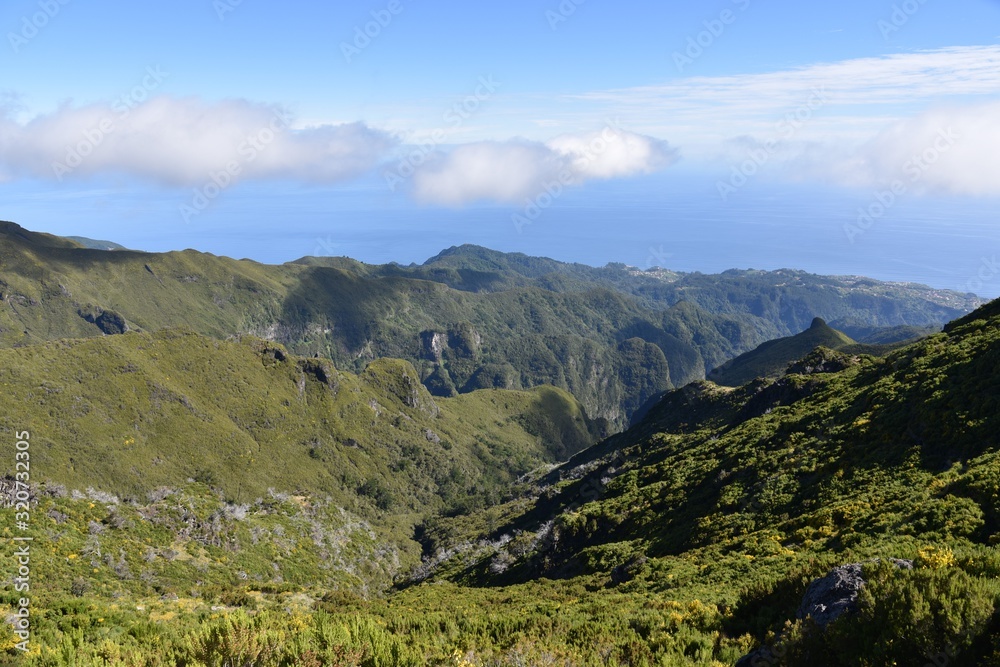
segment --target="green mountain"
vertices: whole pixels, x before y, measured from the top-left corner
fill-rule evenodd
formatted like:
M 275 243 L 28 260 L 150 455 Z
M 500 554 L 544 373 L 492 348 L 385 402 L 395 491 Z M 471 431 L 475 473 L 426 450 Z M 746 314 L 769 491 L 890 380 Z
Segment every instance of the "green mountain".
M 490 390 L 435 400 L 420 383 L 415 369 L 406 361 L 376 360 L 360 375 L 336 371 L 328 361 L 293 357 L 282 346 L 251 338 L 231 342 L 217 341 L 177 329 L 150 334 L 136 333 L 0 351 L 0 385 L 6 398 L 0 416 L 0 430 L 9 440 L 23 427 L 32 430 L 31 468 L 49 484 L 76 490 L 93 489 L 126 505 L 190 484 L 201 484 L 221 506 L 240 507 L 262 502 L 274 490 L 317 499 L 371 525 L 396 560 L 390 573 L 408 565 L 419 551 L 412 539 L 414 525 L 431 514 L 469 510 L 497 502 L 516 478 L 541 465 L 562 460 L 596 441 L 598 434 L 579 403 L 564 391 L 547 386 L 525 391 Z
M 847 335 L 832 328 L 820 318 L 816 318 L 808 330 L 794 336 L 766 342 L 755 349 L 732 360 L 715 369 L 708 374 L 708 379 L 718 384 L 728 386 L 740 386 L 758 378 L 780 377 L 790 364 L 804 357 L 818 347 L 839 350 L 852 347 L 857 347 L 857 343 L 851 339 Z
M 0 347 L 17 347 L 66 338 L 83 338 L 134 330 L 154 332 L 180 325 L 214 339 L 248 334 L 283 344 L 293 354 L 330 358 L 338 369 L 359 373 L 375 358 L 396 358 L 409 360 L 432 395 L 446 397 L 483 388 L 525 389 L 548 384 L 573 392 L 592 417 L 620 429 L 645 404 L 666 390 L 703 378 L 706 372 L 768 340 L 799 331 L 815 316 L 861 322 L 871 327 L 942 325 L 981 304 L 974 296 L 854 278 L 825 278 L 794 271 L 735 271 L 716 276 L 639 270 L 621 265 L 595 268 L 465 246 L 444 252 L 420 266 L 373 266 L 342 258 L 309 258 L 276 267 L 189 251 L 162 254 L 95 250 L 65 239 L 29 232 L 12 223 L 0 223 Z
M 446 554 L 455 542 L 478 545 L 458 558 L 439 558 L 419 578 L 446 579 L 467 587 L 519 591 L 544 585 L 555 596 L 577 590 L 581 614 L 600 589 L 618 591 L 617 624 L 635 628 L 607 634 L 641 643 L 639 664 L 731 664 L 761 641 L 775 646 L 771 665 L 923 665 L 930 656 L 949 655 L 949 664 L 994 665 L 1000 655 L 1000 560 L 994 548 L 1000 538 L 1000 452 L 996 436 L 1000 411 L 1000 317 L 994 303 L 930 338 L 880 358 L 843 356 L 846 366 L 832 372 L 804 363 L 784 377 L 729 389 L 705 382 L 668 394 L 641 423 L 524 484 L 517 500 L 482 514 L 433 520 L 425 531 L 425 552 Z M 845 563 L 862 563 L 870 583 L 856 610 L 825 630 L 795 615 L 808 582 Z M 893 559 L 913 559 L 914 570 L 879 567 Z M 560 624 L 565 633 L 554 645 L 572 647 L 573 628 Z M 580 648 L 580 665 L 597 658 Z
M 987 305 L 925 339 L 880 356 L 859 353 L 845 336 L 819 322 L 801 337 L 804 358 L 787 365 L 789 340 L 767 346 L 758 358 L 785 363 L 787 374 L 731 388 L 701 381 L 663 395 L 633 427 L 589 447 L 608 427 L 562 388 L 482 389 L 441 398 L 428 390 L 435 372 L 476 373 L 492 358 L 543 375 L 581 371 L 576 349 L 543 365 L 515 354 L 533 339 L 590 342 L 596 369 L 612 344 L 625 361 L 616 372 L 623 402 L 654 393 L 672 366 L 653 363 L 670 348 L 667 324 L 682 322 L 694 352 L 720 346 L 739 327 L 778 327 L 762 315 L 717 315 L 688 299 L 658 311 L 652 299 L 627 291 L 628 268 L 552 267 L 549 261 L 463 249 L 433 263 L 476 263 L 469 285 L 492 271 L 519 285 L 469 291 L 417 275 L 428 267 L 368 267 L 325 258 L 276 268 L 193 253 L 106 252 L 8 226 L 0 250 L 2 336 L 0 429 L 9 454 L 0 487 L 3 538 L 30 537 L 29 597 L 9 585 L 0 594 L 5 618 L 30 618 L 31 645 L 23 656 L 13 629 L 0 633 L 0 664 L 54 667 L 122 665 L 290 667 L 294 665 L 730 665 L 760 646 L 770 647 L 769 665 L 866 665 L 1000 664 L 1000 454 L 996 437 L 1000 391 L 1000 302 Z M 809 584 L 844 564 L 856 564 L 866 581 L 850 612 L 826 627 L 796 615 Z M 272 339 L 326 316 L 331 333 L 313 329 L 296 344 L 309 355 L 247 333 L 269 307 L 281 316 Z M 794 280 L 794 272 L 719 278 L 722 290 L 745 278 L 747 294 L 771 279 Z M 341 346 L 318 358 L 318 341 L 363 341 L 373 353 L 354 359 Z M 875 285 L 865 299 L 919 298 L 917 288 Z M 376 355 L 414 333 L 413 361 Z M 689 290 L 707 299 L 709 281 L 693 275 Z M 74 326 L 84 333 L 72 340 L 59 333 Z
M 404 362 L 388 362 L 357 378 L 317 360 L 298 358 L 265 341 L 219 342 L 188 333 L 135 334 L 3 351 L 7 439 L 30 424 L 34 473 L 39 481 L 32 506 L 33 567 L 37 653 L 18 664 L 294 665 L 557 664 L 588 665 L 730 665 L 762 643 L 772 648 L 771 665 L 920 665 L 937 655 L 954 664 L 995 665 L 1000 652 L 1000 451 L 996 436 L 1000 411 L 1000 308 L 993 303 L 936 335 L 882 357 L 850 356 L 839 371 L 802 362 L 787 376 L 732 388 L 701 382 L 666 395 L 637 426 L 572 456 L 567 463 L 522 477 L 467 439 L 495 426 L 495 442 L 522 441 L 525 464 L 558 456 L 527 424 L 548 424 L 552 400 L 569 408 L 560 433 L 575 432 L 577 447 L 588 436 L 567 395 L 481 392 L 452 399 L 433 399 Z M 809 583 L 846 563 L 859 563 L 867 582 L 854 611 L 825 628 L 795 615 Z M 446 507 L 427 486 L 445 461 L 463 464 L 474 483 L 457 496 L 475 496 L 497 474 L 508 489 L 486 504 Z M 373 593 L 414 560 L 401 545 L 407 511 L 423 550 L 423 563 L 387 598 Z M 178 430 L 175 439 L 143 440 L 168 426 Z M 188 482 L 163 488 L 161 481 L 193 473 Z M 891 559 L 912 559 L 913 570 L 890 566 Z M 15 612 L 18 598 L 9 588 L 2 600 Z M 367 468 L 375 482 L 343 473 Z M 13 507 L 3 533 L 14 536 Z M 296 480 L 296 489 L 265 488 Z M 3 646 L 14 656 L 16 635 Z

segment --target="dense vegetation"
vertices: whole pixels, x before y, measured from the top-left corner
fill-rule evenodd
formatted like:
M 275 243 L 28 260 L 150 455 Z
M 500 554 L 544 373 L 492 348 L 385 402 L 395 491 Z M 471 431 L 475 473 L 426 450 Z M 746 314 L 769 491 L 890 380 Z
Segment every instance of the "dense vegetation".
M 497 548 L 481 547 L 473 558 L 440 564 L 438 575 L 472 586 L 510 585 L 546 577 L 576 582 L 602 582 L 616 590 L 646 593 L 648 603 L 702 601 L 719 615 L 700 631 L 699 650 L 687 654 L 692 664 L 732 660 L 731 646 L 769 641 L 781 648 L 772 664 L 925 665 L 930 655 L 948 654 L 949 664 L 997 664 L 1000 619 L 994 612 L 1000 593 L 1000 559 L 993 548 L 1000 538 L 1000 461 L 996 438 L 1000 391 L 1000 321 L 992 305 L 940 334 L 881 359 L 817 351 L 816 356 L 846 365 L 837 372 L 822 372 L 815 363 L 797 365 L 796 374 L 731 390 L 705 382 L 668 395 L 638 426 L 587 451 L 529 485 L 520 499 L 490 512 L 495 526 L 468 516 L 433 521 L 426 541 L 436 549 L 460 539 L 498 545 L 501 535 L 545 535 L 526 548 L 517 539 Z M 825 633 L 794 616 L 806 583 L 837 564 L 865 562 L 872 578 L 857 615 L 846 617 Z M 683 655 L 668 643 L 679 631 L 662 629 L 663 649 L 650 648 L 649 659 L 683 662 Z M 878 566 L 898 557 L 916 560 L 913 572 Z
M 31 536 L 30 651 L 24 656 L 12 631 L 0 635 L 0 663 L 31 667 L 412 665 L 725 666 L 763 645 L 770 665 L 1000 665 L 1000 449 L 1000 303 L 991 304 L 896 352 L 860 346 L 823 324 L 749 356 L 755 368 L 788 372 L 730 388 L 702 380 L 666 394 L 632 428 L 590 446 L 646 395 L 656 395 L 673 369 L 662 334 L 670 317 L 686 323 L 691 349 L 700 355 L 732 334 L 798 324 L 804 308 L 865 296 L 873 325 L 857 320 L 845 328 L 874 345 L 924 331 L 891 319 L 891 304 L 922 303 L 925 314 L 946 306 L 917 288 L 821 279 L 793 272 L 739 272 L 718 277 L 582 267 L 470 248 L 454 249 L 420 267 L 368 267 L 333 258 L 271 268 L 187 252 L 164 255 L 84 250 L 73 242 L 6 227 L 1 253 L 0 435 L 9 454 L 0 487 L 3 538 Z M 795 614 L 809 582 L 846 563 L 861 563 L 867 581 L 854 610 L 825 628 Z M 615 396 L 599 421 L 565 390 L 542 385 L 529 391 L 475 388 L 524 384 L 525 369 L 569 386 L 584 369 L 579 350 L 588 349 L 603 389 L 590 397 Z M 30 429 L 32 490 L 28 531 L 16 526 L 13 441 Z M 0 608 L 10 623 L 26 595 L 6 586 Z M 521 358 L 534 336 L 553 348 L 552 359 Z M 778 294 L 747 317 L 740 294 Z M 447 381 L 465 375 L 482 379 L 447 397 Z M 713 285 L 734 293 L 711 316 Z M 605 373 L 611 344 L 622 361 L 611 380 Z M 380 354 L 396 345 L 412 351 L 399 361 Z M 290 347 L 246 332 L 293 340 Z M 898 325 L 889 336 L 865 327 Z M 893 566 L 893 559 L 913 560 L 913 570 Z M 672 288 L 692 298 L 669 303 Z
M 980 305 L 976 297 L 915 286 L 883 283 L 857 278 L 825 278 L 794 271 L 731 271 L 715 277 L 612 265 L 600 269 L 466 246 L 451 249 L 419 266 L 372 266 L 341 258 L 311 258 L 276 267 L 189 251 L 160 254 L 90 249 L 68 240 L 25 231 L 13 223 L 0 223 L 0 346 L 9 347 L 137 329 L 152 332 L 180 325 L 217 340 L 246 333 L 284 344 L 292 353 L 331 359 L 337 368 L 360 373 L 373 358 L 399 358 L 411 362 L 432 394 L 445 397 L 482 388 L 523 389 L 549 384 L 571 391 L 594 417 L 620 429 L 652 396 L 705 377 L 706 372 L 768 340 L 802 331 L 816 315 L 870 336 L 886 327 L 938 327 Z M 909 337 L 908 330 L 884 334 L 896 340 Z
M 817 368 L 822 371 L 837 370 L 844 368 L 847 362 L 838 360 L 841 355 L 867 355 L 882 356 L 911 342 L 935 333 L 924 329 L 904 327 L 887 330 L 868 337 L 868 343 L 858 343 L 842 332 L 835 330 L 820 318 L 816 318 L 808 330 L 794 336 L 768 341 L 755 349 L 725 363 L 708 374 L 708 379 L 717 384 L 732 387 L 738 387 L 759 378 L 777 378 L 782 376 L 794 362 L 810 361 L 814 364 L 806 372 L 812 372 Z M 827 353 L 805 360 L 817 348 L 841 353 L 840 356 Z M 893 335 L 887 335 L 888 331 L 893 331 L 895 335 L 907 335 L 909 340 L 895 341 Z M 886 340 L 877 344 L 876 340 Z M 809 367 L 807 362 L 803 369 Z
M 1000 320 L 993 305 L 936 335 L 882 358 L 840 355 L 844 368 L 829 373 L 808 362 L 778 380 L 758 380 L 735 390 L 703 382 L 668 395 L 635 427 L 574 456 L 567 464 L 520 479 L 504 502 L 473 511 L 430 515 L 417 534 L 424 546 L 425 560 L 387 599 L 373 596 L 363 583 L 387 578 L 385 538 L 321 493 L 290 497 L 276 491 L 234 508 L 221 490 L 197 481 L 162 497 L 109 498 L 100 491 L 68 492 L 51 483 L 36 497 L 37 653 L 23 665 L 286 665 L 551 664 L 578 665 L 727 665 L 762 642 L 774 646 L 772 665 L 923 665 L 940 655 L 953 664 L 1000 665 L 1000 558 L 993 547 L 1000 535 L 1000 462 L 996 436 L 1000 393 Z M 857 611 L 823 630 L 794 614 L 807 583 L 834 565 L 863 562 L 869 579 Z M 292 387 L 301 360 L 268 361 L 267 345 L 249 344 L 256 365 L 283 364 Z M 81 346 L 155 339 L 136 335 L 69 345 L 70 351 Z M 7 354 L 54 355 L 63 343 Z M 914 560 L 913 571 L 886 566 L 894 557 Z M 25 410 L 32 402 L 21 394 L 8 410 Z M 372 564 L 344 573 L 346 562 Z
M 151 492 L 189 482 L 203 482 L 224 501 L 237 507 L 266 496 L 271 489 L 318 497 L 391 531 L 394 550 L 410 551 L 413 522 L 431 511 L 466 509 L 496 501 L 512 481 L 541 464 L 561 460 L 593 443 L 598 436 L 579 403 L 562 391 L 548 386 L 525 392 L 490 390 L 447 399 L 434 399 L 420 383 L 414 367 L 404 361 L 376 360 L 359 376 L 334 370 L 329 362 L 292 357 L 281 346 L 255 339 L 224 343 L 175 329 L 150 335 L 136 333 L 0 351 L 0 384 L 6 397 L 0 432 L 11 438 L 20 423 L 35 430 L 32 462 L 49 479 L 75 489 L 95 488 L 128 500 L 145 498 Z

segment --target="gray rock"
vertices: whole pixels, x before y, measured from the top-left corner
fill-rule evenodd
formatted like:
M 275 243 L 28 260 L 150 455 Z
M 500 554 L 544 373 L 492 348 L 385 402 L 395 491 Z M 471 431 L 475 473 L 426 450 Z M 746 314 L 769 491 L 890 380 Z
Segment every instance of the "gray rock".
M 802 620 L 810 617 L 822 630 L 842 616 L 857 610 L 860 591 L 865 585 L 862 562 L 836 567 L 827 575 L 812 582 L 806 592 L 796 614 L 797 619 Z M 757 649 L 742 658 L 736 663 L 736 667 L 760 667 L 778 664 L 783 655 L 780 651 L 765 646 Z M 892 561 L 897 568 L 913 570 L 913 561 L 894 559 Z
M 77 312 L 86 321 L 98 327 L 103 334 L 108 335 L 118 335 L 126 333 L 131 330 L 124 317 L 115 311 L 105 310 L 98 308 L 89 307 Z
M 844 614 L 855 611 L 860 591 L 865 585 L 863 574 L 863 563 L 854 563 L 835 568 L 826 576 L 813 582 L 807 590 L 795 617 L 801 620 L 811 617 L 821 628 L 825 628 Z M 894 565 L 902 569 L 913 569 L 913 561 L 893 560 Z

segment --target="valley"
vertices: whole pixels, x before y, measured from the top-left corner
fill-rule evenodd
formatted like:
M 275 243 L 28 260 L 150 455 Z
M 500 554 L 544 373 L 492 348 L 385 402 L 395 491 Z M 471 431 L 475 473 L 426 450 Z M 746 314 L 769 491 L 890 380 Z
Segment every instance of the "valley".
M 793 666 L 829 654 L 833 664 L 859 664 L 878 646 L 880 664 L 914 664 L 946 645 L 967 664 L 997 664 L 998 536 L 996 417 L 1000 312 L 969 297 L 904 286 L 794 274 L 739 272 L 721 276 L 639 275 L 626 267 L 598 269 L 467 248 L 448 252 L 420 267 L 371 267 L 329 258 L 273 267 L 186 252 L 162 255 L 82 248 L 78 243 L 7 227 L 0 268 L 3 284 L 0 431 L 31 431 L 32 653 L 16 657 L 17 634 L 2 641 L 0 663 L 36 666 L 103 665 L 729 665 L 747 656 Z M 839 566 L 858 562 L 868 584 L 850 613 L 824 629 L 795 614 L 808 585 Z M 5 482 L 4 537 L 13 538 L 13 459 Z M 814 308 L 833 316 L 858 340 L 806 312 Z M 896 558 L 914 564 L 911 570 L 879 567 Z M 15 608 L 21 594 L 7 588 L 2 603 Z

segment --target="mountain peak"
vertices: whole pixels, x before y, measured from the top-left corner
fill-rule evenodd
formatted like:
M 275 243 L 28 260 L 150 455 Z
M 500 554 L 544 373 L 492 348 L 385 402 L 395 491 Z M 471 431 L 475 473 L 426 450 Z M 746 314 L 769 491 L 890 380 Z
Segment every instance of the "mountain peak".
M 755 349 L 725 363 L 708 374 L 708 379 L 718 384 L 726 386 L 740 386 L 756 378 L 769 377 L 779 377 L 784 374 L 790 364 L 800 360 L 818 347 L 838 350 L 857 344 L 845 334 L 829 326 L 824 319 L 817 317 L 812 322 L 810 328 L 794 336 L 772 340 L 764 343 Z

